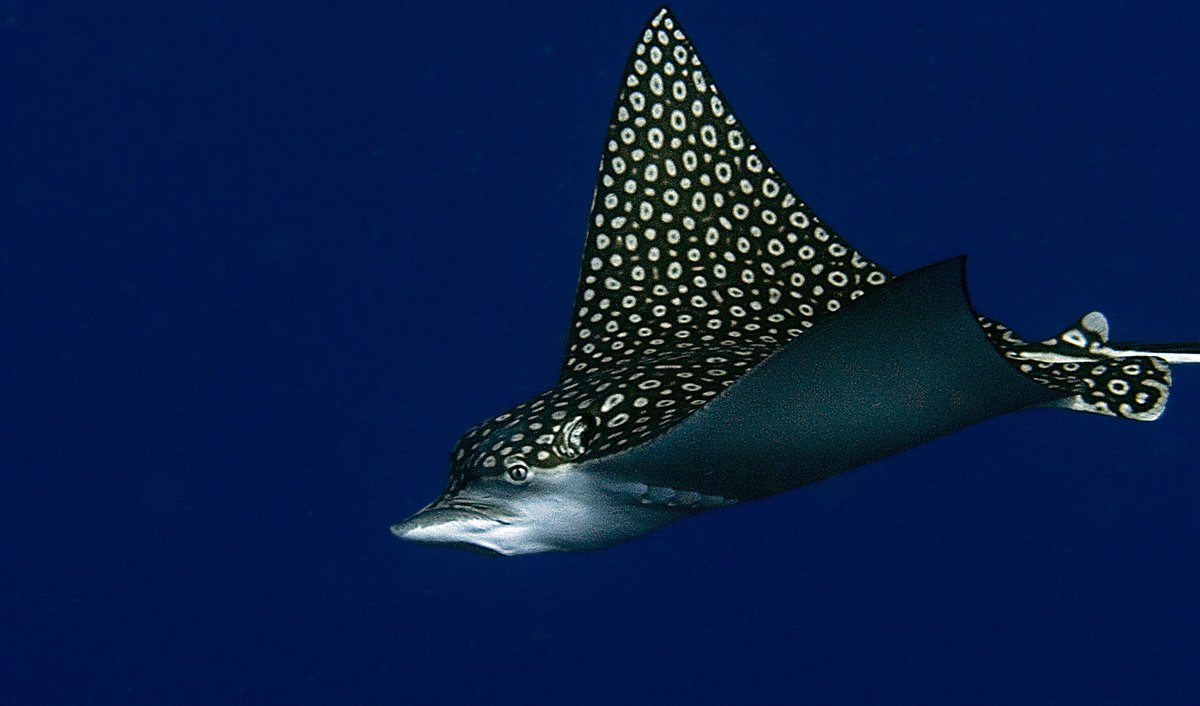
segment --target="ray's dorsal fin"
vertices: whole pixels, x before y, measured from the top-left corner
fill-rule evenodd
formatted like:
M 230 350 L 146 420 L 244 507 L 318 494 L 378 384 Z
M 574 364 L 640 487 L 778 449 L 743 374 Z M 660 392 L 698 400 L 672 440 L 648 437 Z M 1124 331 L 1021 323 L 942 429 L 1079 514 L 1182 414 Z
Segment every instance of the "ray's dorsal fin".
M 662 6 L 648 22 L 627 63 L 602 154 L 561 379 L 606 370 L 637 357 L 727 346 L 776 349 L 827 315 L 892 278 L 887 271 L 858 253 L 802 203 L 737 119 L 670 10 Z

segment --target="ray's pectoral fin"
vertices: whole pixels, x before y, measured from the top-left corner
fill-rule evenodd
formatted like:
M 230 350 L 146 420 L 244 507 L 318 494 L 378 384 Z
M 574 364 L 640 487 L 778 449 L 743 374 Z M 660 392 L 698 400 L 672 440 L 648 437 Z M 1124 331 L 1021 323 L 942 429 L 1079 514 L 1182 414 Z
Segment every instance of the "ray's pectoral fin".
M 567 348 L 559 378 L 565 382 L 615 367 L 624 361 L 703 347 L 733 347 L 743 351 L 768 352 L 890 280 L 891 273 L 854 247 L 802 201 L 747 129 L 669 9 L 661 6 L 644 29 L 628 59 L 608 127 L 588 225 Z M 703 391 L 673 389 L 682 394 L 685 410 Z
M 999 414 L 1050 403 L 1068 394 L 1034 382 L 1003 358 L 981 330 L 964 288 L 963 257 L 925 268 L 896 279 L 791 342 L 728 388 L 724 393 L 657 440 L 606 461 L 606 470 L 660 485 L 738 499 L 758 498 L 809 483 L 887 456 Z

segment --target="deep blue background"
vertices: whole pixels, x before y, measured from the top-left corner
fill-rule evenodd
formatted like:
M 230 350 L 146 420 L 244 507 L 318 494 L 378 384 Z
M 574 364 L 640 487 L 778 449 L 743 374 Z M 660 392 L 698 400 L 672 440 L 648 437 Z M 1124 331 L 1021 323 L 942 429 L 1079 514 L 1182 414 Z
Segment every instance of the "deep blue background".
M 1193 703 L 1200 690 L 1200 370 L 1178 369 L 1171 408 L 1153 425 L 1045 410 L 1003 418 L 808 489 L 688 521 L 603 553 L 502 560 L 401 544 L 386 530 L 442 489 L 448 452 L 460 431 L 551 385 L 559 363 L 600 146 L 625 55 L 654 6 L 644 1 L 528 6 L 423 3 L 88 3 L 0 2 L 0 466 L 0 703 L 632 703 L 648 701 L 858 703 Z M 1109 314 L 1116 338 L 1200 339 L 1200 63 L 1194 3 L 908 3 L 680 2 L 674 8 L 737 111 L 797 190 L 860 249 L 897 272 L 967 251 L 976 305 L 1031 336 L 1047 335 L 1093 307 Z

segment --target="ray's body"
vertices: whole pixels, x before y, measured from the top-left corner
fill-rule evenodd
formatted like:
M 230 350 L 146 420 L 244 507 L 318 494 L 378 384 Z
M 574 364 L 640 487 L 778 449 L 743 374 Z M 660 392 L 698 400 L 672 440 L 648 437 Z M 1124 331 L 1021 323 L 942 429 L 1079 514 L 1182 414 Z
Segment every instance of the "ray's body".
M 635 537 L 688 514 L 793 488 L 885 456 L 994 415 L 1040 404 L 1142 420 L 1156 419 L 1164 409 L 1170 384 L 1169 363 L 1200 361 L 1195 344 L 1137 349 L 1108 342 L 1108 322 L 1095 311 L 1047 342 L 1032 343 L 972 310 L 963 289 L 961 260 L 897 277 L 855 249 L 800 200 L 738 120 L 672 14 L 664 7 L 651 18 L 629 58 L 604 145 L 564 361 L 556 387 L 467 432 L 452 453 L 451 483 L 437 501 L 392 530 L 403 538 L 506 554 L 597 548 Z

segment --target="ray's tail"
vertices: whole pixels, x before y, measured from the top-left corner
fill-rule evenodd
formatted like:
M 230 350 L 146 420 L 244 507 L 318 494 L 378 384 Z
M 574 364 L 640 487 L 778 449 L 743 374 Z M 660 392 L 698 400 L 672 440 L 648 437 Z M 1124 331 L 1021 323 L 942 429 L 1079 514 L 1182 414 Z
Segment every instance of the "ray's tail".
M 1055 337 L 1039 343 L 1026 342 L 1000 323 L 980 317 L 981 326 L 997 349 L 1023 373 L 1039 383 L 1064 392 L 1064 397 L 1055 404 L 1068 409 L 1144 421 L 1156 420 L 1166 408 L 1171 382 L 1170 364 L 1200 363 L 1200 342 L 1172 344 L 1150 344 L 1138 342 L 1110 342 L 1108 320 L 1099 312 L 1090 312 Z

